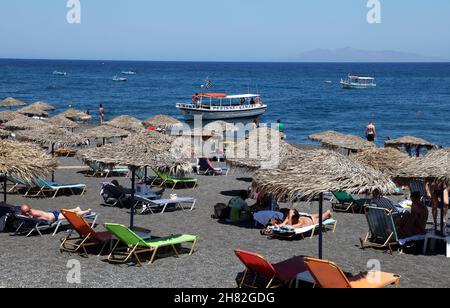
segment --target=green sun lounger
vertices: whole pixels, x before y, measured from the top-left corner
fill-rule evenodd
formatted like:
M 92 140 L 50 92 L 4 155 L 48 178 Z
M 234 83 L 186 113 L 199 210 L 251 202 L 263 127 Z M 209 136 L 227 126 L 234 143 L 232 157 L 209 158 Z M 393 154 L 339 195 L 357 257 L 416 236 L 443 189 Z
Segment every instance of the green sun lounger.
M 332 192 L 333 195 L 337 201 L 332 203 L 332 207 L 334 211 L 339 212 L 347 212 L 350 210 L 354 213 L 357 211 L 361 213 L 362 213 L 365 207 L 371 205 L 371 199 L 356 199 L 350 194 L 346 192 Z
M 198 180 L 194 178 L 188 178 L 174 177 L 169 175 L 164 172 L 158 170 L 154 170 L 156 176 L 153 180 L 151 184 L 153 186 L 156 182 L 161 182 L 159 186 L 162 186 L 166 184 L 173 184 L 172 190 L 173 189 L 175 189 L 178 184 L 184 184 L 187 188 L 189 184 L 193 185 L 193 189 L 194 187 L 195 189 L 198 184 Z
M 152 253 L 149 264 L 152 264 L 159 249 L 161 248 L 171 246 L 177 258 L 179 255 L 178 250 L 174 246 L 187 243 L 192 243 L 192 246 L 189 255 L 193 254 L 197 241 L 197 237 L 192 235 L 174 235 L 162 238 L 153 239 L 148 241 L 144 240 L 141 236 L 124 226 L 119 224 L 111 224 L 107 223 L 103 225 L 109 231 L 119 240 L 111 252 L 108 258 L 108 262 L 123 264 L 127 263 L 133 256 L 141 267 L 141 261 L 139 258 L 139 254 L 146 253 Z

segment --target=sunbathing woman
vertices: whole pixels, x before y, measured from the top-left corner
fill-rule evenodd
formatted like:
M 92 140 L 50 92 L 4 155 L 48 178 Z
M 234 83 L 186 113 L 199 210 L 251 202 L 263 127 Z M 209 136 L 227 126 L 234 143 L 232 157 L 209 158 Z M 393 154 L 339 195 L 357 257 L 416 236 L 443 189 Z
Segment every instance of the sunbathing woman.
M 300 214 L 297 210 L 293 209 L 289 213 L 285 221 L 281 224 L 280 225 L 276 225 L 276 227 L 282 227 L 288 225 L 296 229 L 301 228 L 307 227 L 319 224 L 319 218 L 320 218 L 319 214 L 311 215 L 300 215 Z M 333 218 L 333 214 L 329 209 L 327 212 L 323 214 L 323 218 L 322 216 L 323 221 Z
M 36 219 L 48 222 L 49 224 L 56 222 L 56 221 L 65 219 L 65 218 L 61 213 L 60 211 L 44 212 L 46 211 L 37 210 L 30 208 L 30 206 L 24 204 L 20 208 L 23 215 Z M 70 211 L 74 212 L 80 216 L 93 213 L 91 209 L 89 209 L 84 211 L 80 209 L 82 208 L 77 207 L 77 208 L 70 210 Z

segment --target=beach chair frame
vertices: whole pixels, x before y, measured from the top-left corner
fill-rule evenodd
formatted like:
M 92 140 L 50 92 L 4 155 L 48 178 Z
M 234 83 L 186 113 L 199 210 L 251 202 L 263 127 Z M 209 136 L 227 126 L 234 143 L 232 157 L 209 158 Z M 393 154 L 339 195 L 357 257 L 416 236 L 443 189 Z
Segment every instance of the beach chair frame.
M 307 238 L 304 234 L 311 232 L 311 234 L 308 238 L 313 239 L 316 234 L 316 231 L 319 230 L 319 225 L 313 225 L 311 229 L 303 233 L 295 233 L 287 235 L 279 234 L 275 233 L 267 235 L 270 238 L 290 239 L 294 239 L 297 237 L 301 237 L 302 241 L 303 240 Z M 323 224 L 323 228 L 322 228 L 324 232 L 332 231 L 332 234 L 336 232 L 338 220 L 334 219 L 334 222 L 332 223 L 327 224 Z
M 161 187 L 166 185 L 172 183 L 173 185 L 171 189 L 174 190 L 179 183 L 183 183 L 185 187 L 185 188 L 189 188 L 188 184 L 193 184 L 192 190 L 193 189 L 195 189 L 198 185 L 198 179 L 190 178 L 176 178 L 169 175 L 163 172 L 159 171 L 155 169 L 156 170 L 152 170 L 155 172 L 156 176 L 152 181 L 150 185 L 151 186 L 156 186 Z M 159 181 L 160 185 L 156 185 Z
M 41 196 L 46 197 L 46 193 L 53 193 L 52 199 L 55 199 L 60 191 L 69 190 L 72 195 L 75 195 L 74 189 L 78 189 L 81 190 L 80 196 L 83 196 L 85 194 L 87 187 L 85 184 L 78 184 L 66 185 L 62 184 L 57 186 L 52 185 L 47 181 L 41 178 L 38 178 L 34 180 L 34 181 L 38 188 L 40 186 L 40 190 L 33 196 L 31 197 L 37 197 Z
M 357 213 L 356 212 L 356 208 L 359 208 L 359 213 L 363 213 L 365 207 L 369 206 L 371 202 L 367 202 L 367 200 L 363 199 L 358 199 L 358 200 L 354 199 L 352 195 L 348 193 L 344 192 L 332 192 L 333 196 L 336 201 L 332 202 L 332 207 L 333 211 L 338 212 L 348 212 L 350 209 L 353 214 Z M 342 200 L 342 198 L 337 194 L 341 194 L 345 193 L 347 197 L 350 200 Z M 363 201 L 364 201 L 364 204 L 360 204 L 359 200 Z

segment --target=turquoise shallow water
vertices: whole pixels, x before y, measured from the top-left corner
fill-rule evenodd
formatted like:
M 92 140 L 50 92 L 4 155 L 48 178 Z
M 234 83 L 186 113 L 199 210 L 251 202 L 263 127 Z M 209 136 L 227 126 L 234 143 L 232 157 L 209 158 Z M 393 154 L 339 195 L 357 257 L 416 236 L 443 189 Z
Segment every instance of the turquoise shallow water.
M 346 133 L 363 136 L 365 127 L 370 120 L 377 124 L 380 137 L 377 142 L 381 144 L 386 137 L 394 138 L 405 135 L 415 135 L 445 146 L 450 146 L 450 123 L 448 119 L 450 103 L 450 63 L 416 64 L 351 64 L 325 63 L 321 64 L 291 63 L 213 63 L 145 62 L 61 61 L 37 60 L 0 60 L 0 98 L 12 96 L 30 103 L 39 100 L 46 100 L 58 108 L 57 112 L 65 110 L 69 104 L 81 110 L 89 109 L 96 119 L 98 103 L 105 103 L 106 117 L 110 119 L 118 115 L 127 114 L 143 119 L 163 113 L 183 119 L 174 106 L 178 102 L 189 102 L 191 95 L 198 90 L 207 75 L 214 84 L 211 91 L 238 94 L 258 91 L 269 105 L 268 111 L 261 120 L 270 123 L 280 119 L 286 124 L 289 142 L 305 143 L 310 133 L 333 129 Z M 345 77 L 348 73 L 375 76 L 379 87 L 369 90 L 342 90 L 339 85 L 340 78 Z M 115 82 L 111 79 L 124 70 L 135 70 L 137 75 L 127 76 L 128 82 Z M 56 76 L 52 74 L 54 70 L 68 72 L 67 76 Z M 324 81 L 332 81 L 331 85 Z

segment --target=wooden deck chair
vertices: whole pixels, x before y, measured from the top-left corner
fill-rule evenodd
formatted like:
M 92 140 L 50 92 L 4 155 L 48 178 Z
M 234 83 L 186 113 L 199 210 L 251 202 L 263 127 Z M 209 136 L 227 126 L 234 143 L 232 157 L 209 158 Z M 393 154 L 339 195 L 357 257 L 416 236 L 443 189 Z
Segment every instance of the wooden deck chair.
M 103 226 L 119 239 L 118 242 L 109 255 L 108 260 L 113 263 L 126 264 L 132 257 L 136 260 L 139 266 L 143 266 L 138 254 L 147 253 L 152 253 L 149 264 L 153 263 L 157 253 L 160 248 L 170 246 L 178 258 L 179 254 L 176 248 L 176 245 L 188 243 L 192 243 L 192 246 L 189 255 L 193 254 L 197 241 L 197 237 L 192 235 L 175 235 L 167 237 L 148 240 L 144 240 L 141 235 L 120 224 L 111 224 L 107 223 Z M 119 246 L 123 243 L 124 247 Z
M 332 192 L 332 193 L 334 197 L 337 201 L 332 203 L 332 209 L 337 212 L 347 212 L 350 210 L 354 213 L 358 212 L 362 213 L 364 209 L 365 206 L 369 206 L 371 203 L 371 199 L 356 199 L 350 194 L 346 192 Z
M 61 212 L 70 224 L 72 227 L 73 231 L 68 234 L 65 238 L 61 240 L 60 250 L 63 251 L 73 253 L 82 253 L 82 256 L 88 257 L 88 254 L 86 248 L 92 246 L 100 246 L 102 247 L 99 255 L 101 255 L 107 245 L 111 242 L 112 238 L 112 234 L 109 232 L 96 232 L 91 225 L 87 223 L 85 219 L 74 212 L 66 210 L 61 210 Z M 73 236 L 74 232 L 78 233 L 78 236 Z
M 239 258 L 246 268 L 244 275 L 239 283 L 239 287 L 249 287 L 254 288 L 258 277 L 265 278 L 268 282 L 265 288 L 270 288 L 279 287 L 285 285 L 292 286 L 292 284 L 295 280 L 298 274 L 307 271 L 306 267 L 301 257 L 294 257 L 288 260 L 276 264 L 272 264 L 263 257 L 257 254 L 238 249 L 234 251 L 236 255 Z M 251 284 L 246 284 L 246 280 L 250 272 L 253 274 L 254 278 Z
M 384 288 L 390 286 L 400 287 L 400 276 L 395 274 L 382 272 L 378 272 L 362 273 L 356 276 L 349 277 L 335 264 L 329 261 L 312 258 L 306 258 L 305 256 L 304 261 L 308 270 L 313 277 L 317 285 L 321 288 L 332 288 L 336 289 L 341 288 Z

